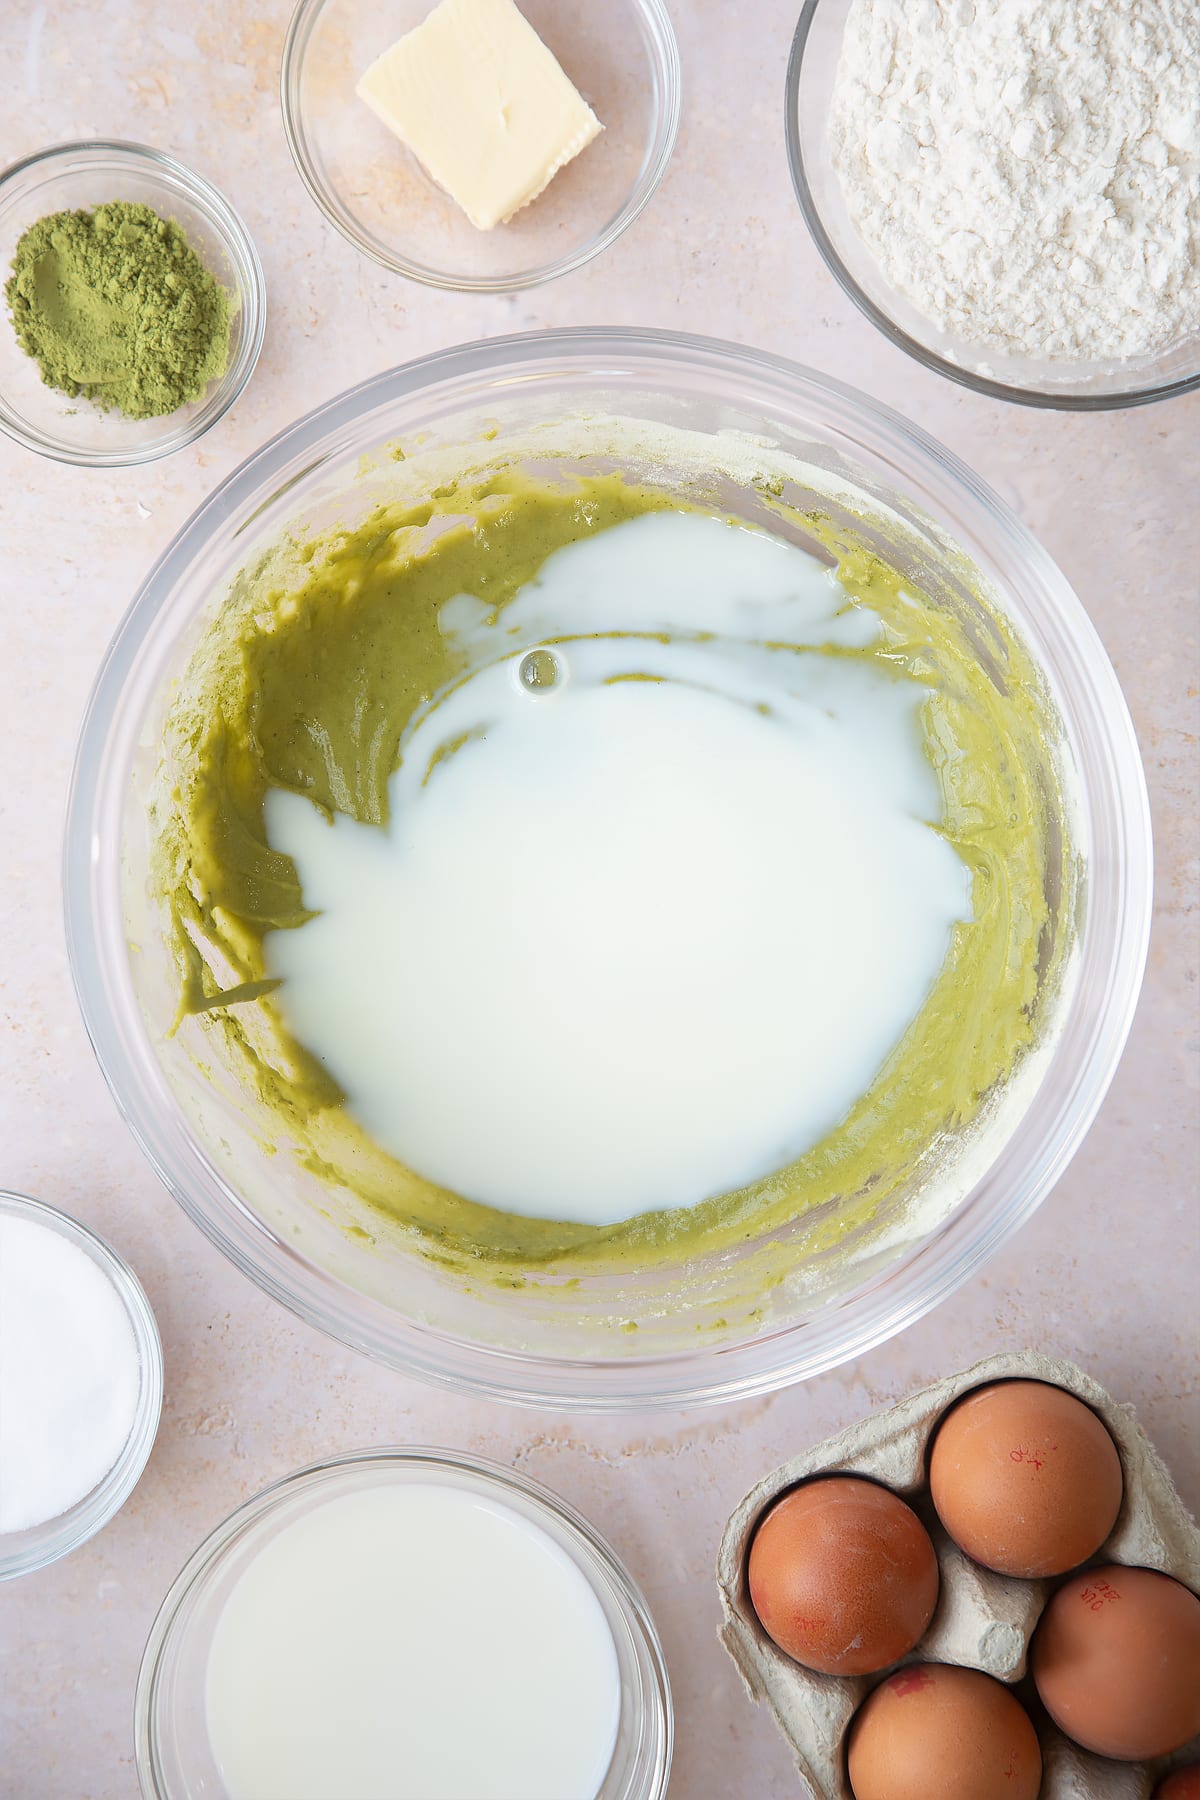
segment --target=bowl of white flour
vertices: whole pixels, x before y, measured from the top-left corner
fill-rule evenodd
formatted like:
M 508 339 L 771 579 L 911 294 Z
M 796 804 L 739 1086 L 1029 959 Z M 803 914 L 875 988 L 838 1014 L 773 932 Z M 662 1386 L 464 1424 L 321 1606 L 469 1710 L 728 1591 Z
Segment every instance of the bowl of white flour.
M 923 363 L 978 391 L 1028 404 L 1083 410 L 1126 406 L 1177 395 L 1200 386 L 1200 6 L 1189 0 L 844 0 L 807 0 L 797 28 L 787 76 L 786 129 L 796 195 L 821 254 L 846 292 L 891 340 Z

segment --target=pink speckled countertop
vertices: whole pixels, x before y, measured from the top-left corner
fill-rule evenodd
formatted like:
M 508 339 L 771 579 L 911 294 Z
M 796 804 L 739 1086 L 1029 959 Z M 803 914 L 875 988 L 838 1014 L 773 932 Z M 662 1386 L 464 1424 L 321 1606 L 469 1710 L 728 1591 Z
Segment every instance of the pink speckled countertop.
M 157 1311 L 166 1350 L 166 1404 L 157 1447 L 134 1498 L 104 1534 L 61 1564 L 0 1589 L 0 1794 L 7 1800 L 135 1800 L 130 1711 L 138 1660 L 157 1603 L 195 1543 L 242 1499 L 295 1465 L 344 1448 L 406 1440 L 462 1446 L 527 1469 L 585 1511 L 620 1550 L 648 1595 L 664 1639 L 677 1701 L 678 1748 L 672 1792 L 683 1800 L 782 1800 L 799 1786 L 768 1716 L 752 1709 L 718 1643 L 712 1562 L 725 1514 L 761 1471 L 868 1410 L 988 1351 L 1033 1346 L 1080 1361 L 1119 1398 L 1132 1400 L 1192 1506 L 1200 1505 L 1200 1308 L 1196 695 L 1200 522 L 1200 399 L 1093 417 L 1033 413 L 976 398 L 915 367 L 859 317 L 824 270 L 793 204 L 782 144 L 782 82 L 797 0 L 757 0 L 733 14 L 723 0 L 672 0 L 685 67 L 685 127 L 665 184 L 644 218 L 598 263 L 544 290 L 505 299 L 426 293 L 363 262 L 319 217 L 291 166 L 279 118 L 276 75 L 289 0 L 54 0 L 0 5 L 0 162 L 58 140 L 95 134 L 144 140 L 176 153 L 223 188 L 247 220 L 265 264 L 271 304 L 263 360 L 242 402 L 194 450 L 119 477 L 42 462 L 0 437 L 0 1057 L 0 1185 L 42 1196 L 105 1232 L 140 1273 Z M 1096 1126 L 1041 1215 L 941 1311 L 859 1364 L 762 1402 L 695 1416 L 600 1422 L 514 1411 L 436 1392 L 372 1365 L 295 1322 L 225 1264 L 167 1198 L 128 1137 L 93 1060 L 71 992 L 59 916 L 60 829 L 76 726 L 104 646 L 144 572 L 204 494 L 271 433 L 348 385 L 416 354 L 481 335 L 575 322 L 673 326 L 754 343 L 843 376 L 914 417 L 982 473 L 1049 547 L 1088 606 L 1122 678 L 1145 753 L 1157 836 L 1157 907 L 1147 984 L 1129 1048 Z

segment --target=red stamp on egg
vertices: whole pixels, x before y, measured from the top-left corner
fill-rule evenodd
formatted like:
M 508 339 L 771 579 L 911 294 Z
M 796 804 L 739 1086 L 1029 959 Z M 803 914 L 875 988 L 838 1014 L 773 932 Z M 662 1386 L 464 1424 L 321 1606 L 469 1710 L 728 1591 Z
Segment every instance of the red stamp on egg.
M 894 1693 L 899 1696 L 905 1696 L 921 1692 L 932 1685 L 932 1679 L 928 1672 L 920 1667 L 901 1671 L 893 1677 L 889 1685 Z

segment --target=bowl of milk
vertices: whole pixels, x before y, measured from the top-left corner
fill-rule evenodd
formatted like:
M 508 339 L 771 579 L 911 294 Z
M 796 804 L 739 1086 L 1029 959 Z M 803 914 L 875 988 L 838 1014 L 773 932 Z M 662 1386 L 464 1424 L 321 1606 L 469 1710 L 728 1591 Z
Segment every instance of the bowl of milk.
M 71 965 L 99 1059 L 137 1138 L 183 1208 L 260 1286 L 341 1340 L 422 1377 L 534 1404 L 614 1408 L 694 1403 L 765 1391 L 862 1353 L 939 1302 L 1042 1202 L 1086 1131 L 1116 1067 L 1140 984 L 1149 918 L 1150 839 L 1141 762 L 1118 684 L 1082 607 L 1050 560 L 1003 504 L 917 427 L 838 384 L 765 354 L 664 333 L 568 331 L 469 346 L 391 371 L 298 422 L 206 501 L 146 582 L 109 653 L 83 727 L 71 799 L 66 870 Z
M 538 1483 L 457 1452 L 407 1447 L 363 1452 L 298 1470 L 243 1504 L 198 1548 L 167 1595 L 150 1635 L 137 1686 L 135 1736 L 140 1791 L 167 1800 L 218 1793 L 230 1800 L 372 1800 L 383 1793 L 428 1800 L 659 1800 L 667 1791 L 674 1726 L 662 1648 L 644 1600 L 617 1557 L 580 1515 Z

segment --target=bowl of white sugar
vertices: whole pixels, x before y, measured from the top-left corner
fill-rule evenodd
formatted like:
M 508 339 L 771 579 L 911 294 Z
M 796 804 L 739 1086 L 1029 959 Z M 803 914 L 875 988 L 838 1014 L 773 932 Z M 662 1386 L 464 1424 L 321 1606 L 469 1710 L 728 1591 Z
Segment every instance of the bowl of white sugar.
M 941 0 L 916 8 L 900 0 L 807 0 L 797 27 L 787 74 L 785 128 L 793 182 L 806 222 L 825 261 L 845 291 L 892 342 L 927 366 L 979 392 L 1031 405 L 1082 411 L 1124 407 L 1181 394 L 1200 386 L 1200 14 L 1191 0 L 1166 0 L 1146 9 L 1125 0 L 1100 8 L 1088 0 L 984 0 L 972 7 Z
M 142 1287 L 126 1264 L 107 1243 L 72 1218 L 35 1199 L 0 1192 L 0 1580 L 30 1573 L 78 1548 L 108 1523 L 129 1498 L 147 1462 L 158 1426 L 163 1390 L 162 1349 L 154 1316 Z

